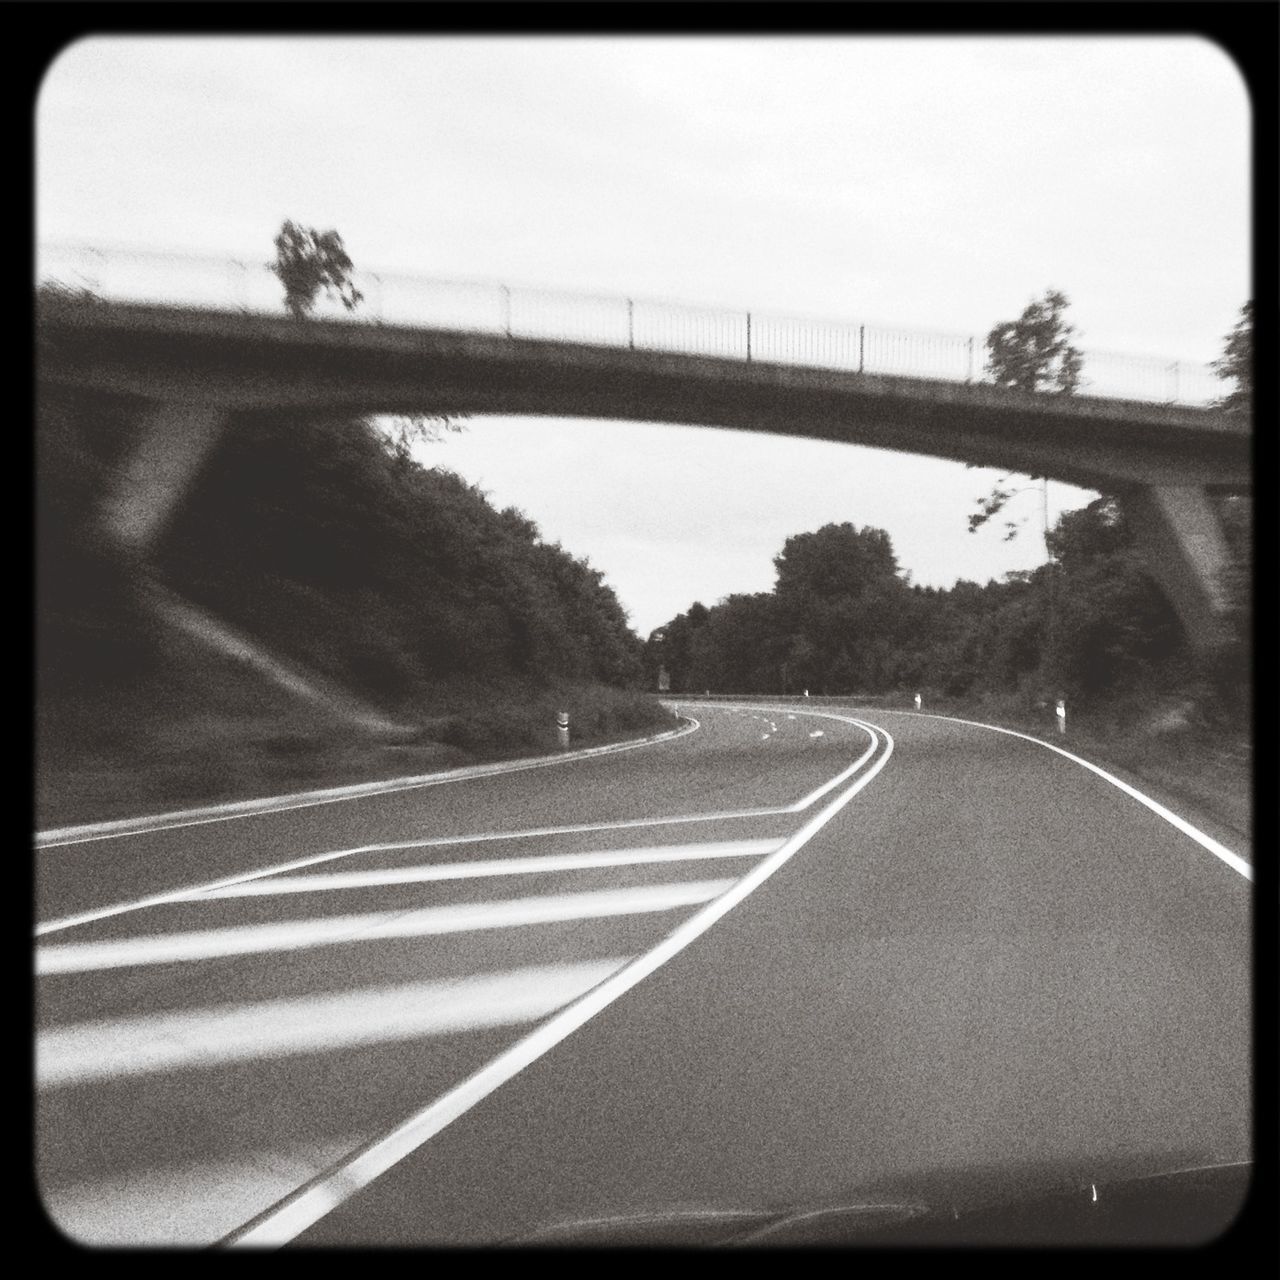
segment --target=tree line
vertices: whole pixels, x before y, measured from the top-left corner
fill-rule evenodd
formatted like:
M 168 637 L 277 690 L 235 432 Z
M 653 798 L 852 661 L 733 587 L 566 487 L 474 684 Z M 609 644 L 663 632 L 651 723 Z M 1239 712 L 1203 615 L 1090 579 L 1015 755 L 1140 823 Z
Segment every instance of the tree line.
M 644 654 L 653 681 L 665 669 L 671 692 L 841 695 L 917 691 L 953 698 L 1018 693 L 1042 702 L 1062 691 L 1087 706 L 1126 691 L 1189 688 L 1199 679 L 1236 705 L 1247 696 L 1248 601 L 1246 551 L 1238 556 L 1230 642 L 1208 670 L 1189 652 L 1173 609 L 1148 575 L 1121 506 L 1105 495 L 1083 509 L 1063 514 L 1049 533 L 1051 562 L 983 585 L 963 579 L 950 588 L 921 587 L 899 568 L 887 532 L 850 523 L 833 524 L 788 538 L 774 562 L 778 581 L 771 592 L 732 595 L 710 608 L 698 602 L 649 635 Z M 1236 548 L 1247 546 L 1246 509 L 1228 504 L 1226 516 L 1237 528 Z

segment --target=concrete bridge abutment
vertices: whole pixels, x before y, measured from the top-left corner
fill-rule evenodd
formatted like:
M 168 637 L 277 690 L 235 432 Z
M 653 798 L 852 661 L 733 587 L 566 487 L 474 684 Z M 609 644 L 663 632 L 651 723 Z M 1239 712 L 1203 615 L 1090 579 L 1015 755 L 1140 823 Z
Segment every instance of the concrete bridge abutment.
M 223 433 L 228 413 L 222 406 L 183 400 L 152 403 L 142 411 L 134 447 L 102 502 L 99 515 L 106 535 L 134 559 L 146 560 Z
M 1178 614 L 1190 646 L 1202 654 L 1212 652 L 1228 639 L 1224 619 L 1228 604 L 1222 579 L 1231 562 L 1228 545 L 1210 492 L 1203 486 L 1152 485 L 1136 487 L 1122 495 L 1122 504 L 1148 568 Z

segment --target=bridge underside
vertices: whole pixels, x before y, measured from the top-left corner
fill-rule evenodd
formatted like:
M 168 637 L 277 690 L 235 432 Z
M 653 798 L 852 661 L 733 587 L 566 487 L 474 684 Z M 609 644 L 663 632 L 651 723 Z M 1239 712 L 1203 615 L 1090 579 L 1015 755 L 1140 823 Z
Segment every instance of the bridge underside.
M 144 420 L 136 456 L 104 508 L 109 528 L 122 543 L 141 553 L 154 541 L 231 412 L 288 411 L 355 414 L 433 412 L 598 418 L 707 426 L 828 440 L 962 461 L 1118 493 L 1131 515 L 1155 576 L 1176 606 L 1192 643 L 1204 649 L 1217 642 L 1223 601 L 1218 580 L 1228 555 L 1207 491 L 1217 488 L 1241 493 L 1252 489 L 1251 434 L 1213 412 L 1164 405 L 1017 393 L 998 388 L 502 337 L 135 307 L 102 306 L 41 319 L 38 372 L 43 381 L 131 399 Z

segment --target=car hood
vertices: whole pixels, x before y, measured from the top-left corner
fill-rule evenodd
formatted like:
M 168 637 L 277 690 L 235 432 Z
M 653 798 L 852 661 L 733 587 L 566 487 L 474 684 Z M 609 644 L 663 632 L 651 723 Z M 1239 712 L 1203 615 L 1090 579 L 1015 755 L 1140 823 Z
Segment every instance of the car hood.
M 1228 1228 L 1246 1202 L 1253 1164 L 1242 1161 L 1186 1167 L 1120 1178 L 1077 1174 L 1056 1189 L 1011 1196 L 1006 1180 L 977 1187 L 970 1181 L 965 1195 L 926 1199 L 852 1196 L 843 1201 L 773 1207 L 663 1207 L 617 1216 L 567 1220 L 541 1226 L 505 1243 L 525 1247 L 732 1247 L 949 1244 L 1195 1245 L 1209 1242 Z

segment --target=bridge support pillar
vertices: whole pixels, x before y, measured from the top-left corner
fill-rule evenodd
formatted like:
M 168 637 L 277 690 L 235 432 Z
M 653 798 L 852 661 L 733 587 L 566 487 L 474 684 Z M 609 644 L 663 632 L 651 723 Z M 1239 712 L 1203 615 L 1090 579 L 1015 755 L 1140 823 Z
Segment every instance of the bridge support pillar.
M 1226 639 L 1222 619 L 1227 604 L 1221 577 L 1230 560 L 1219 518 L 1206 489 L 1198 486 L 1143 486 L 1126 494 L 1122 503 L 1152 573 L 1180 617 L 1190 646 L 1202 652 L 1212 650 Z
M 164 402 L 146 411 L 138 425 L 138 437 L 132 455 L 125 462 L 100 511 L 107 534 L 132 555 L 147 556 L 220 436 L 226 420 L 226 410 L 219 406 L 182 402 Z

